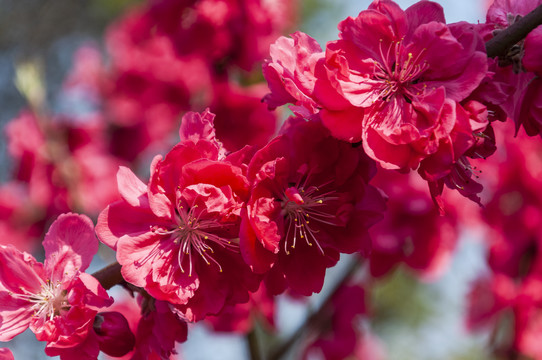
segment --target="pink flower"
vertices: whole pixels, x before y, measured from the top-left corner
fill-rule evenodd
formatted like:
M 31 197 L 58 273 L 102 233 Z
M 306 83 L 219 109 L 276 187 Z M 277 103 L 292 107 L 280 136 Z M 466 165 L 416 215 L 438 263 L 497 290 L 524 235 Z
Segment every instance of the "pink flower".
M 480 159 L 489 157 L 496 149 L 494 132 L 488 121 L 488 111 L 486 106 L 476 100 L 469 100 L 460 105 L 456 103 L 454 114 L 456 120 L 454 126 L 449 135 L 441 140 L 436 151 L 421 162 L 417 172 L 428 181 L 431 195 L 442 212 L 443 204 L 441 197 L 444 185 L 451 189 L 456 190 L 463 196 L 475 202 L 480 205 L 480 199 L 478 195 L 483 189 L 482 185 L 474 180 L 480 177 L 476 174 L 481 173 L 475 166 L 471 166 L 468 158 Z
M 69 210 L 68 203 L 68 196 L 66 188 L 61 179 L 57 178 L 56 184 L 51 177 L 56 173 L 55 167 L 50 158 L 49 149 L 46 140 L 46 135 L 38 122 L 38 119 L 34 113 L 28 110 L 21 112 L 18 117 L 10 121 L 6 126 L 6 130 L 8 141 L 8 152 L 14 158 L 15 179 L 22 182 L 28 183 L 29 196 L 34 203 L 43 208 L 51 207 L 55 207 L 57 211 L 53 211 L 55 215 Z
M 334 129 L 334 136 L 352 142 L 360 141 L 361 127 L 360 120 L 363 116 L 363 109 L 352 106 L 345 97 L 336 78 L 335 70 L 325 66 L 325 55 L 318 43 L 311 37 L 301 32 L 291 33 L 291 38 L 281 37 L 270 47 L 270 58 L 264 62 L 263 73 L 268 83 L 271 93 L 265 96 L 264 100 L 271 110 L 286 103 L 292 103 L 291 111 L 305 118 L 318 112 L 327 128 Z
M 482 277 L 475 280 L 471 286 L 471 290 L 467 296 L 468 304 L 466 324 L 469 330 L 478 330 L 483 327 L 489 325 L 495 325 L 498 314 L 508 307 L 511 307 L 517 295 L 517 289 L 511 278 L 503 275 L 497 275 L 492 278 Z
M 112 120 L 119 125 L 129 126 L 142 122 L 146 123 L 152 132 L 163 131 L 162 135 L 173 128 L 181 111 L 188 109 L 192 93 L 209 84 L 208 69 L 202 58 L 195 56 L 179 56 L 175 53 L 173 45 L 168 37 L 158 34 L 152 30 L 153 26 L 152 20 L 147 12 L 140 10 L 130 13 L 123 19 L 112 26 L 107 33 L 107 45 L 113 59 L 112 80 L 111 88 L 105 94 L 107 107 L 111 112 Z
M 472 24 L 462 23 L 446 25 L 441 5 L 428 1 L 419 2 L 403 12 L 393 1 L 377 0 L 355 18 L 347 18 L 339 24 L 340 39 L 328 43 L 324 54 L 314 39 L 302 33 L 293 33 L 291 39 L 281 37 L 271 48 L 271 59 L 264 64 L 264 74 L 272 91 L 264 99 L 271 108 L 287 103 L 295 104 L 290 108 L 297 114 L 306 118 L 316 113 L 335 138 L 355 143 L 361 141 L 366 154 L 385 168 L 407 172 L 411 169 L 419 169 L 421 175 L 431 184 L 435 198 L 440 196 L 444 183 L 454 183 L 445 180 L 457 166 L 461 169 L 467 160 L 460 160 L 477 141 L 477 133 L 483 132 L 489 121 L 485 105 L 499 105 L 507 94 L 494 86 L 484 86 L 493 92 L 476 103 L 484 109 L 476 109 L 478 125 L 471 127 L 469 123 L 471 111 L 467 99 L 487 77 L 487 59 L 482 39 Z M 462 194 L 476 201 L 481 187 L 460 185 Z M 476 97 L 468 101 L 473 103 Z
M 117 259 L 122 266 L 122 274 L 127 281 L 143 288 L 156 299 L 173 303 L 185 318 L 191 321 L 200 320 L 208 314 L 216 314 L 227 304 L 234 304 L 248 301 L 248 291 L 255 291 L 260 281 L 242 260 L 236 240 L 240 221 L 240 211 L 248 195 L 248 182 L 241 168 L 223 158 L 223 149 L 214 137 L 213 115 L 206 111 L 202 114 L 190 113 L 184 116 L 180 132 L 181 140 L 164 158 L 156 156 L 151 167 L 151 178 L 147 187 L 128 168 L 121 168 L 118 173 L 118 187 L 123 200 L 110 205 L 99 216 L 97 232 L 100 240 L 117 251 Z
M 351 144 L 334 139 L 318 121 L 307 122 L 299 118 L 291 118 L 283 128 L 282 133 L 254 155 L 249 165 L 248 176 L 253 184 L 250 198 L 244 210 L 240 236 L 240 244 L 244 259 L 256 272 L 263 273 L 270 269 L 266 285 L 274 295 L 288 288 L 305 296 L 321 290 L 326 269 L 334 265 L 339 258 L 340 253 L 367 252 L 371 246 L 366 229 L 379 218 L 384 205 L 381 195 L 367 183 L 374 173 L 374 165 L 363 153 L 360 148 L 354 148 Z
M 542 354 L 538 340 L 542 330 L 541 326 L 542 306 L 542 280 L 538 274 L 534 274 L 525 278 L 519 283 L 514 279 L 498 273 L 494 278 L 481 278 L 476 281 L 468 297 L 469 303 L 467 325 L 473 330 L 479 329 L 483 326 L 490 324 L 496 327 L 501 326 L 500 322 L 509 321 L 509 316 L 513 316 L 513 330 L 510 341 L 504 344 L 501 350 L 505 353 L 520 353 L 526 355 L 530 358 L 538 359 Z
M 465 24 L 446 25 L 440 5 L 427 1 L 420 2 L 403 11 L 393 1 L 377 0 L 355 18 L 348 18 L 339 24 L 340 40 L 328 43 L 326 51 L 327 65 L 332 68 L 337 68 L 338 79 L 345 97 L 353 105 L 364 109 L 362 133 L 350 135 L 356 138 L 362 138 L 364 148 L 368 155 L 379 162 L 384 168 L 404 170 L 417 167 L 421 160 L 436 152 L 442 139 L 447 138 L 454 125 L 454 103 L 463 100 L 475 89 L 485 76 L 487 69 L 486 59 L 482 39 L 475 34 L 464 31 Z M 341 123 L 329 128 L 333 134 L 338 133 Z
M 98 244 L 94 234 L 92 221 L 85 216 L 74 214 L 62 214 L 51 226 L 43 242 L 46 258 L 44 264 L 38 263 L 30 254 L 18 252 L 14 247 L 0 247 L 0 254 L 0 309 L 0 341 L 8 341 L 30 327 L 39 341 L 47 341 L 46 352 L 49 356 L 62 355 L 64 351 L 85 342 L 94 322 L 94 318 L 99 309 L 109 306 L 113 301 L 95 278 L 83 272 L 88 266 L 93 256 L 97 252 Z M 97 355 L 99 351 L 98 347 L 87 349 Z

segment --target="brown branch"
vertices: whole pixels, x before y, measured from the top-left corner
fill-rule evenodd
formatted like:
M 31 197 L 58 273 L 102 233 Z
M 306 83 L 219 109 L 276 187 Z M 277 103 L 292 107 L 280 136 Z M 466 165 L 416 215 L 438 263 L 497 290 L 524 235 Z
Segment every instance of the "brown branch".
M 351 278 L 359 268 L 361 263 L 359 259 L 356 259 L 348 265 L 348 268 L 339 281 L 338 280 L 333 289 L 329 293 L 318 309 L 305 319 L 304 323 L 286 340 L 276 347 L 269 355 L 268 360 L 280 360 L 287 352 L 303 335 L 306 330 L 313 328 L 317 328 L 317 325 L 321 323 L 321 318 L 323 314 L 331 304 L 333 297 L 344 284 L 351 279 Z
M 118 262 L 109 265 L 104 268 L 99 270 L 91 275 L 96 278 L 104 288 L 107 290 L 111 288 L 115 285 L 120 284 L 124 282 L 124 280 L 120 272 L 121 266 Z
M 486 44 L 486 50 L 488 57 L 504 56 L 511 47 L 523 39 L 533 30 L 542 23 L 542 5 L 540 5 L 528 14 L 512 24 L 508 27 L 497 34 L 490 40 Z
M 256 328 L 253 328 L 246 336 L 246 338 L 248 345 L 250 353 L 250 359 L 253 360 L 260 360 L 262 359 L 260 350 L 259 341 L 256 331 Z

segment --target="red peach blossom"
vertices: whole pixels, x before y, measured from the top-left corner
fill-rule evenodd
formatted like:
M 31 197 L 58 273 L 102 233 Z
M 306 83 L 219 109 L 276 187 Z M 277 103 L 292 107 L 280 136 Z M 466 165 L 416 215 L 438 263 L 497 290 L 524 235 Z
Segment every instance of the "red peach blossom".
M 245 261 L 258 273 L 269 271 L 266 283 L 272 293 L 280 293 L 287 287 L 303 295 L 319 292 L 322 286 L 326 268 L 333 266 L 341 253 L 367 252 L 371 246 L 366 230 L 377 219 L 383 208 L 383 199 L 376 189 L 366 184 L 374 173 L 373 163 L 367 159 L 359 148 L 354 148 L 351 144 L 334 139 L 319 122 L 292 118 L 284 125 L 283 133 L 254 155 L 249 165 L 248 176 L 253 184 L 250 198 L 243 212 L 240 237 L 241 250 Z

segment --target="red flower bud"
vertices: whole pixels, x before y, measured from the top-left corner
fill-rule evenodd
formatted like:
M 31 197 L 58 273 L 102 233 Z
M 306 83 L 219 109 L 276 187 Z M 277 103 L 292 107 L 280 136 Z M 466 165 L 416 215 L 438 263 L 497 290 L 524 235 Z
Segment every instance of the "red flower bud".
M 135 337 L 129 327 L 128 321 L 126 319 L 120 312 L 101 312 L 96 315 L 93 327 L 98 338 L 100 350 L 109 355 L 116 357 L 124 356 L 134 348 L 135 342 Z

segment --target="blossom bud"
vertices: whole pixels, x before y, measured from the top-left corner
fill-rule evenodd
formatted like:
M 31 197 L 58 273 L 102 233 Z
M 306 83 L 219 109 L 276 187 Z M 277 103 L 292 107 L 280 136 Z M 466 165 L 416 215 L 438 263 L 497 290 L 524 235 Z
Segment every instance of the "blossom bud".
M 120 312 L 101 312 L 96 315 L 93 327 L 98 338 L 100 350 L 109 355 L 116 357 L 124 356 L 134 348 L 135 342 L 135 337 L 129 327 L 128 321 L 126 319 Z

